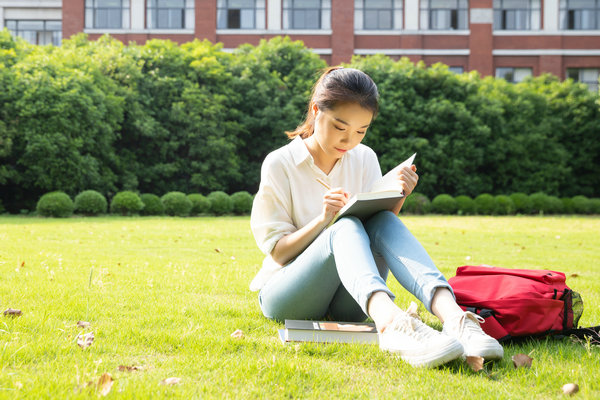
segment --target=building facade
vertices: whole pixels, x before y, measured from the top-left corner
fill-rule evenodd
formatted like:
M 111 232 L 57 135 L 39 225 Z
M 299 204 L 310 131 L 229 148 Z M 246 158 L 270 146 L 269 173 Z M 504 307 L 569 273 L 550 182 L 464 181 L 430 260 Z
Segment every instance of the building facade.
M 45 45 L 46 44 L 60 45 L 62 38 L 62 0 L 23 0 L 19 1 L 11 0 L 0 0 L 0 30 L 6 27 L 13 35 L 22 37 L 32 43 Z
M 108 33 L 125 42 L 143 43 L 151 38 L 167 38 L 180 43 L 198 38 L 223 43 L 226 50 L 231 50 L 243 43 L 257 44 L 260 39 L 283 35 L 302 41 L 331 65 L 349 61 L 353 55 L 385 54 L 395 58 L 405 56 L 414 61 L 423 61 L 428 65 L 441 61 L 457 72 L 476 70 L 485 76 L 492 75 L 516 82 L 527 76 L 549 72 L 562 79 L 571 78 L 587 83 L 592 90 L 597 90 L 600 67 L 600 0 L 114 0 L 0 1 L 0 20 L 18 30 L 24 25 L 15 22 L 14 11 L 6 3 L 51 4 L 62 3 L 62 38 L 84 31 L 92 38 Z

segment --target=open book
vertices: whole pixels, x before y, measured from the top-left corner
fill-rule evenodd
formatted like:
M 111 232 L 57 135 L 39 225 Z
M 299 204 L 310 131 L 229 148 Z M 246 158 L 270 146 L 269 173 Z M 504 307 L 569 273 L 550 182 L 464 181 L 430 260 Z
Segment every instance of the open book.
M 403 191 L 399 184 L 397 176 L 399 169 L 413 164 L 416 154 L 415 152 L 413 155 L 387 173 L 374 184 L 370 192 L 364 193 L 359 193 L 353 196 L 343 208 L 338 213 L 334 219 L 333 223 L 345 216 L 352 215 L 362 220 L 366 219 L 375 213 L 382 210 L 391 210 L 404 195 Z

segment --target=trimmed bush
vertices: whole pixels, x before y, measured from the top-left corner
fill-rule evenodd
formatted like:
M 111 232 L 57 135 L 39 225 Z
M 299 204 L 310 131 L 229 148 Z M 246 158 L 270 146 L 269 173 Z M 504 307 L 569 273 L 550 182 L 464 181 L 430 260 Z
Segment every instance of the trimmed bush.
M 190 214 L 192 215 L 196 215 L 208 213 L 210 210 L 210 202 L 207 197 L 201 194 L 195 193 L 193 194 L 188 194 L 187 196 L 189 200 L 190 200 L 192 204 L 192 208 Z
M 412 192 L 406 199 L 402 208 L 402 212 L 413 214 L 424 214 L 429 212 L 430 205 L 431 203 L 429 199 L 426 195 L 416 192 Z
M 0 214 L 4 213 L 5 211 L 5 207 L 4 209 L 1 199 L 0 202 Z
M 515 208 L 515 212 L 519 214 L 531 214 L 533 207 L 530 197 L 524 193 L 519 192 L 511 194 L 510 197 L 513 202 Z
M 253 201 L 253 196 L 246 191 L 242 191 L 231 194 L 231 199 L 233 203 L 233 213 L 240 215 L 248 214 L 251 212 Z
M 573 202 L 571 198 L 561 198 L 561 201 L 563 205 L 563 213 L 568 214 L 572 214 L 574 213 Z
M 548 196 L 548 208 L 547 212 L 551 214 L 559 214 L 563 213 L 564 209 L 563 203 L 558 197 L 554 196 Z
M 431 212 L 438 214 L 456 214 L 458 207 L 456 200 L 451 196 L 447 194 L 440 194 L 435 197 L 432 201 L 430 207 Z
M 476 209 L 474 201 L 470 196 L 464 195 L 460 195 L 455 198 L 457 205 L 457 211 L 458 215 L 472 215 L 476 213 Z
M 593 214 L 600 214 L 600 198 L 594 198 L 589 200 L 590 202 L 590 213 Z
M 549 214 L 552 207 L 551 202 L 547 194 L 540 192 L 529 195 L 532 203 L 532 213 L 535 214 L 545 214 L 543 213 Z
M 118 193 L 113 197 L 111 201 L 110 208 L 111 213 L 115 213 L 123 215 L 131 215 L 139 213 L 143 209 L 144 205 L 137 193 L 130 191 L 123 191 Z
M 515 207 L 514 203 L 510 197 L 505 195 L 495 195 L 496 206 L 496 210 L 497 214 L 502 215 L 512 215 L 515 211 Z
M 80 193 L 75 197 L 74 204 L 75 212 L 86 215 L 95 215 L 102 214 L 106 213 L 108 204 L 106 198 L 100 193 L 94 190 L 87 190 Z
M 141 215 L 163 215 L 165 210 L 164 211 L 164 206 L 159 196 L 154 194 L 146 193 L 139 196 L 145 207 L 141 210 Z
M 496 213 L 497 204 L 494 197 L 490 194 L 485 193 L 477 196 L 474 200 L 477 213 L 483 215 L 492 215 Z
M 577 214 L 589 214 L 591 211 L 591 204 L 590 200 L 586 196 L 578 195 L 579 196 L 574 196 L 572 199 L 572 203 L 574 211 Z
M 74 204 L 70 197 L 65 193 L 61 191 L 56 191 L 54 192 L 47 193 L 40 197 L 36 207 L 37 213 L 40 215 L 48 217 L 57 217 L 62 218 L 69 217 L 74 212 Z
M 210 193 L 207 197 L 210 203 L 210 212 L 216 215 L 230 214 L 233 210 L 233 203 L 231 197 L 226 193 L 222 191 L 215 191 Z
M 184 217 L 189 215 L 192 208 L 192 203 L 184 193 L 176 191 L 172 191 L 162 196 L 161 201 L 164 207 L 165 212 L 167 215 Z

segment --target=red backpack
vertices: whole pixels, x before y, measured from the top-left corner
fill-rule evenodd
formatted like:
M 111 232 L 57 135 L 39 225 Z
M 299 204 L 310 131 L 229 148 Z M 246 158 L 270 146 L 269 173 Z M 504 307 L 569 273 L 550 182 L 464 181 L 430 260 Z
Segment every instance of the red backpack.
M 456 276 L 448 280 L 455 293 L 457 303 L 465 310 L 474 312 L 486 320 L 481 326 L 486 333 L 502 342 L 513 338 L 537 336 L 544 336 L 549 334 L 574 335 L 581 337 L 588 335 L 598 338 L 598 327 L 592 328 L 577 329 L 577 325 L 583 311 L 583 303 L 578 293 L 571 290 L 566 284 L 565 273 L 545 270 L 509 269 L 482 265 L 480 266 L 464 266 L 457 268 Z

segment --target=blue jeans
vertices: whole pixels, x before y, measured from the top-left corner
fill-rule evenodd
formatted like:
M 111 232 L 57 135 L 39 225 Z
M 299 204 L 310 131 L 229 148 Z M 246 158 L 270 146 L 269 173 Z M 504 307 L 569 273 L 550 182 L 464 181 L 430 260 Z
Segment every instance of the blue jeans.
M 430 312 L 433 295 L 438 288 L 443 287 L 453 291 L 444 276 L 436 267 L 426 251 L 395 214 L 389 211 L 383 211 L 376 214 L 363 224 L 359 219 L 352 217 L 343 218 L 325 230 L 298 256 L 269 280 L 259 293 L 259 300 L 262 311 L 266 317 L 281 321 L 288 319 L 320 319 L 327 317 L 341 321 L 364 321 L 367 317 L 367 306 L 370 296 L 377 291 L 387 292 L 393 300 L 394 296 L 385 283 L 389 269 L 401 285 L 421 301 Z

